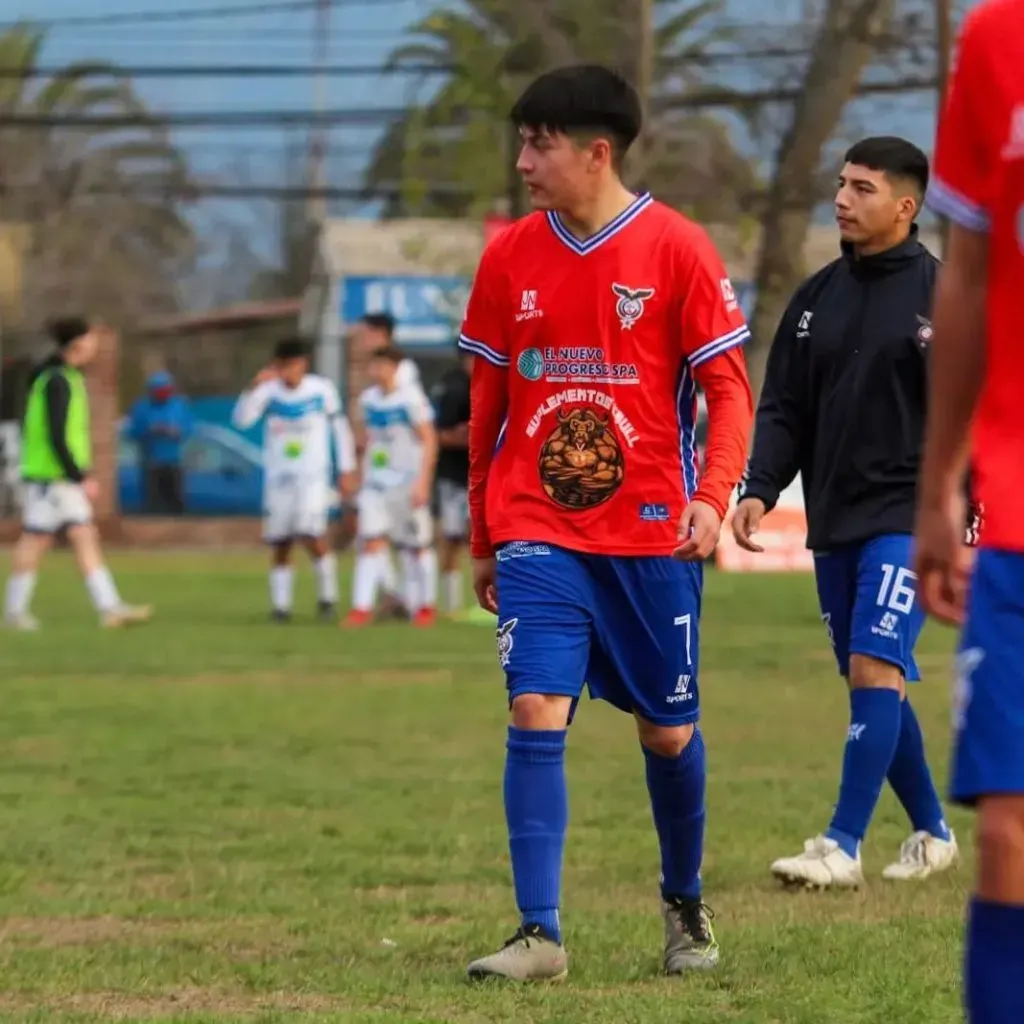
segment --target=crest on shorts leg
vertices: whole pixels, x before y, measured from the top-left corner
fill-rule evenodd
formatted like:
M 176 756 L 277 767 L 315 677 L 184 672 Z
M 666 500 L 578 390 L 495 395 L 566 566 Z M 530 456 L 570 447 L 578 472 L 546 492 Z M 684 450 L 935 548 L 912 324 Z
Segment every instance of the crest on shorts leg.
M 500 665 L 503 669 L 508 666 L 511 653 L 514 643 L 513 632 L 518 622 L 518 618 L 512 618 L 498 626 L 496 632 L 497 652 Z

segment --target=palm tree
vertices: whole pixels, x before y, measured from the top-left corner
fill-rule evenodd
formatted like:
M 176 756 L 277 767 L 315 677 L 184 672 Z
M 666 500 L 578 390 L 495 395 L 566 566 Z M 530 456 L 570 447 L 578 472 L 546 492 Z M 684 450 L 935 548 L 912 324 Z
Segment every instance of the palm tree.
M 96 62 L 73 64 L 48 79 L 37 72 L 46 35 L 30 25 L 18 25 L 0 34 L 0 228 L 13 224 L 28 241 L 23 255 L 21 302 L 24 322 L 32 324 L 59 309 L 85 309 L 123 322 L 176 308 L 178 274 L 193 252 L 194 236 L 176 201 L 192 182 L 186 160 L 170 140 L 167 128 L 151 113 L 117 67 Z M 100 115 L 131 121 L 123 127 L 74 125 L 74 119 Z
M 641 52 L 637 3 L 626 0 L 467 0 L 462 13 L 440 6 L 407 30 L 415 38 L 390 54 L 387 70 L 426 69 L 415 85 L 419 90 L 444 78 L 428 100 L 410 103 L 404 116 L 389 126 L 375 150 L 364 179 L 368 191 L 390 191 L 384 215 L 482 216 L 510 193 L 514 140 L 506 116 L 522 86 L 544 69 L 574 60 L 592 60 L 616 67 L 635 81 L 639 76 L 636 55 Z M 756 184 L 752 166 L 735 152 L 722 125 L 709 117 L 675 114 L 654 115 L 643 180 L 663 198 L 690 209 L 752 191 Z M 710 44 L 725 38 L 715 14 L 720 11 L 720 0 L 656 0 L 651 99 L 653 107 L 661 95 L 700 88 L 706 63 L 697 59 Z

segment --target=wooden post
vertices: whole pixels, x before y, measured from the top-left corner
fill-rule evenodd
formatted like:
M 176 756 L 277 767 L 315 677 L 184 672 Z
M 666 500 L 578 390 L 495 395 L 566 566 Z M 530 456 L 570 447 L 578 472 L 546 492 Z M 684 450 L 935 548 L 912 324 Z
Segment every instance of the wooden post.
M 96 521 L 104 533 L 117 533 L 119 525 L 118 482 L 118 424 L 120 416 L 118 387 L 119 367 L 119 338 L 114 331 L 105 331 L 101 336 L 98 351 L 86 374 L 87 385 L 89 394 L 93 449 L 93 471 L 100 488 L 100 493 L 94 509 Z

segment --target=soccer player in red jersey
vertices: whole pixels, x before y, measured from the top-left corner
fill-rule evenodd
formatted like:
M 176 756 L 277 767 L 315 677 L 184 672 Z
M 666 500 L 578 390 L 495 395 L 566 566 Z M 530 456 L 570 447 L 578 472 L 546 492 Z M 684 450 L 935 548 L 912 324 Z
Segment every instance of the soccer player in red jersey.
M 475 590 L 482 605 L 498 615 L 497 642 L 510 702 L 504 796 L 520 928 L 502 949 L 469 965 L 469 976 L 539 980 L 563 977 L 568 967 L 559 924 L 561 865 L 567 814 L 564 756 L 566 732 L 583 688 L 636 718 L 661 856 L 666 972 L 714 967 L 719 954 L 700 884 L 704 826 L 705 752 L 698 721 L 698 638 L 703 562 L 715 548 L 731 491 L 743 472 L 752 420 L 752 400 L 741 347 L 750 335 L 720 258 L 703 229 L 651 197 L 628 192 L 619 175 L 620 163 L 642 126 L 638 96 L 619 76 L 599 66 L 576 66 L 549 72 L 528 87 L 511 112 L 523 140 L 518 165 L 535 209 L 489 244 L 478 267 L 460 343 L 475 359 L 471 389 L 469 502 Z M 706 393 L 710 430 L 703 474 L 694 441 L 696 385 Z
M 967 15 L 960 40 L 957 64 L 938 133 L 932 206 L 951 221 L 947 258 L 937 286 L 928 419 L 916 531 L 919 589 L 928 610 L 941 620 L 964 623 L 958 659 L 951 797 L 978 810 L 979 875 L 968 923 L 965 991 L 969 1019 L 976 1024 L 1020 1024 L 1024 1019 L 1024 575 L 1024 499 L 1020 481 L 1024 450 L 1024 365 L 1020 338 L 1024 325 L 1024 0 L 988 0 Z M 959 484 L 969 456 L 984 517 L 973 573 L 959 555 L 963 505 Z

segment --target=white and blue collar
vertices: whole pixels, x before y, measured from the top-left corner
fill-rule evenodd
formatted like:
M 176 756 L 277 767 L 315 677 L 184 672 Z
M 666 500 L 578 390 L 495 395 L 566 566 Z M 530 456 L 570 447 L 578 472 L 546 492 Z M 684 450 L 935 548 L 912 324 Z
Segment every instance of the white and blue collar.
M 557 213 L 553 211 L 546 213 L 549 226 L 559 240 L 578 255 L 586 255 L 595 250 L 620 232 L 638 216 L 645 209 L 654 202 L 650 193 L 646 192 L 639 195 L 626 209 L 599 231 L 585 240 L 580 240 L 565 226 Z

